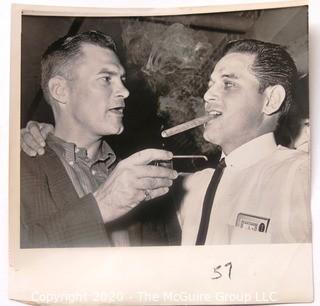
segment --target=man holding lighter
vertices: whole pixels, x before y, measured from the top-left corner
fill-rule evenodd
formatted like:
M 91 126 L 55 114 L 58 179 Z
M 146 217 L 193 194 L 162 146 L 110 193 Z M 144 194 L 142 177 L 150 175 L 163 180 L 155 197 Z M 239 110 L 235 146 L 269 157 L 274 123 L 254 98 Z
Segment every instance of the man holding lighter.
M 91 31 L 71 37 L 63 37 L 52 44 L 44 54 L 41 62 L 42 76 L 42 87 L 45 98 L 52 108 L 55 120 L 55 128 L 53 133 L 48 134 L 46 152 L 42 155 L 33 158 L 21 152 L 21 248 L 43 247 L 122 246 L 143 243 L 138 236 L 143 232 L 138 224 L 120 225 L 116 224 L 140 203 L 166 194 L 177 175 L 175 170 L 149 165 L 152 160 L 170 160 L 173 154 L 167 151 L 152 149 L 141 151 L 114 165 L 116 157 L 102 136 L 120 134 L 123 130 L 122 116 L 125 105 L 124 100 L 130 95 L 125 85 L 125 72 L 116 54 L 116 48 L 112 38 L 100 32 Z

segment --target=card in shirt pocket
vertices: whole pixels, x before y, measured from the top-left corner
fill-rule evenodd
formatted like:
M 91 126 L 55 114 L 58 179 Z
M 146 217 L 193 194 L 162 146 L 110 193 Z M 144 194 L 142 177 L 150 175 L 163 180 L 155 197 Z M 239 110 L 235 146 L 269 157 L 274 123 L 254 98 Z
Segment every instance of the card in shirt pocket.
M 267 233 L 268 228 L 270 220 L 269 218 L 251 215 L 249 214 L 240 213 L 237 215 L 236 224 L 234 224 L 238 227 L 249 230 L 263 233 Z
M 250 214 L 238 213 L 235 224 L 229 224 L 229 232 L 230 244 L 257 244 L 261 243 L 262 244 L 271 242 L 271 234 L 266 231 L 268 231 L 270 219 L 268 218 L 255 216 Z

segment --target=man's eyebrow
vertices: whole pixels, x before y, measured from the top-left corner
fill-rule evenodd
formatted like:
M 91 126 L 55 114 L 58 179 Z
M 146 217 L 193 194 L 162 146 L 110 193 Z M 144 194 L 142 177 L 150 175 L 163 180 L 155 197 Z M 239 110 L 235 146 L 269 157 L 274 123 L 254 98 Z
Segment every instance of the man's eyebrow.
M 222 78 L 226 77 L 224 78 L 238 79 L 238 76 L 233 73 L 229 73 L 231 74 L 224 74 L 223 73 Z
M 119 75 L 119 73 L 121 77 L 125 77 L 126 76 L 125 72 L 121 71 L 121 73 L 120 73 L 115 70 L 111 68 L 108 69 L 104 68 L 102 69 L 97 73 L 100 74 L 108 74 L 113 76 L 114 75 Z

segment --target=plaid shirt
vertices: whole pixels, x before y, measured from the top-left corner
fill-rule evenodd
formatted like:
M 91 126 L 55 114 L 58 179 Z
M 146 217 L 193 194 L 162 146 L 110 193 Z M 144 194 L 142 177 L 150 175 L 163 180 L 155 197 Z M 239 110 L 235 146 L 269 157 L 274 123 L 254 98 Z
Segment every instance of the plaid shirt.
M 103 140 L 96 154 L 92 160 L 87 155 L 86 149 L 82 148 L 78 148 L 75 144 L 66 142 L 50 133 L 47 139 L 48 145 L 53 149 L 58 156 L 67 172 L 77 193 L 80 198 L 90 193 L 93 193 L 107 178 L 109 174 L 113 169 L 115 165 L 116 158 L 115 154 L 109 145 Z M 115 246 L 126 246 L 130 245 L 128 229 L 118 229 L 112 231 L 110 234 L 112 240 Z
M 47 139 L 48 145 L 54 150 L 63 164 L 76 190 L 78 195 L 80 198 L 95 191 L 106 179 L 113 168 L 116 160 L 116 157 L 110 146 L 104 141 L 102 141 L 96 155 L 93 159 L 88 158 L 86 149 L 82 148 L 78 148 L 75 144 L 66 142 L 50 133 Z

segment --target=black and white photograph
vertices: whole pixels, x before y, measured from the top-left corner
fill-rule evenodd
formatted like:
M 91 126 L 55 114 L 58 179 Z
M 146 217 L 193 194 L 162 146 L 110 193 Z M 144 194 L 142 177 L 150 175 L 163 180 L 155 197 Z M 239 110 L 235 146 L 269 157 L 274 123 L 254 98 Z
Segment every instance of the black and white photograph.
M 309 168 L 308 46 L 307 6 L 292 8 L 171 16 L 115 17 L 52 17 L 23 15 L 22 20 L 21 73 L 21 222 L 20 232 L 21 247 L 136 246 L 262 243 L 311 243 Z
M 235 277 L 237 284 L 242 281 L 235 275 L 238 263 L 232 259 L 237 250 L 257 267 L 259 260 L 267 260 L 274 253 L 266 251 L 269 246 L 279 250 L 274 265 L 279 267 L 275 273 L 275 283 L 264 287 L 266 275 L 256 288 L 265 288 L 266 294 L 248 285 L 250 292 L 234 299 L 188 295 L 185 301 L 163 295 L 157 300 L 147 298 L 143 294 L 105 301 L 101 292 L 96 291 L 97 302 L 128 303 L 130 299 L 139 304 L 233 304 L 293 302 L 310 301 L 312 296 L 312 244 L 311 187 L 308 40 L 308 5 L 299 6 L 238 9 L 219 12 L 199 10 L 192 13 L 150 13 L 146 12 L 93 14 L 82 9 L 70 15 L 62 10 L 22 9 L 18 27 L 22 36 L 16 38 L 20 60 L 19 81 L 19 130 L 14 133 L 20 140 L 20 200 L 13 213 L 14 235 L 12 244 L 21 254 L 50 254 L 68 253 L 73 256 L 88 248 L 100 254 L 105 248 L 119 252 L 123 258 L 136 251 L 148 258 L 161 258 L 165 252 L 191 252 L 204 259 L 204 252 L 226 259 L 212 266 L 209 276 L 211 282 L 224 278 L 216 288 L 232 292 L 238 287 L 234 284 L 226 289 L 226 283 Z M 273 287 L 289 278 L 293 289 L 285 286 L 278 291 Z M 40 289 L 38 293 L 28 292 L 31 302 L 41 298 Z M 304 271 L 292 271 L 291 266 L 304 262 Z M 296 277 L 305 281 L 299 292 Z M 252 284 L 256 274 L 248 269 Z M 253 251 L 263 255 L 251 258 Z M 208 293 L 208 285 L 202 290 Z

